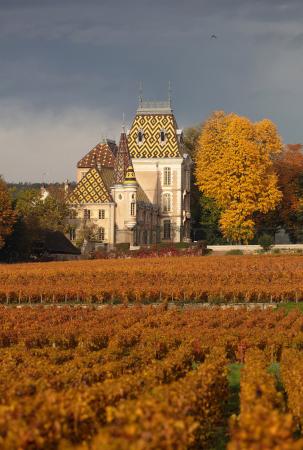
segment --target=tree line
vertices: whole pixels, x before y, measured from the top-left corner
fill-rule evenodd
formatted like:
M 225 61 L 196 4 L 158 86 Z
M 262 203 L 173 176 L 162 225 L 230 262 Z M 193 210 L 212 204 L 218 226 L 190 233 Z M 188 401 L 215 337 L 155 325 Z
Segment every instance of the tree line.
M 40 239 L 44 230 L 60 231 L 66 233 L 68 229 L 67 217 L 69 213 L 69 209 L 66 204 L 64 186 L 59 183 L 47 186 L 48 195 L 44 198 L 41 194 L 41 185 L 24 183 L 8 185 L 5 183 L 4 179 L 0 178 L 0 260 L 26 260 L 30 258 L 34 244 Z

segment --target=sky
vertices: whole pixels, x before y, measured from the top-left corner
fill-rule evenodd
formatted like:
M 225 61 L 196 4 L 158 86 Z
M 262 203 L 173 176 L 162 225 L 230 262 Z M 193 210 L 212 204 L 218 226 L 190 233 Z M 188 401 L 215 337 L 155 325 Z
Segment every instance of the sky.
M 147 100 L 165 100 L 168 95 L 168 80 L 172 86 L 172 102 L 178 125 L 182 128 L 202 122 L 215 110 L 223 110 L 246 116 L 255 121 L 267 117 L 275 122 L 285 143 L 303 142 L 302 117 L 303 81 L 303 0 L 14 0 L 0 0 L 0 173 L 8 182 L 29 181 L 48 182 L 74 180 L 76 164 L 80 158 L 105 137 L 118 139 L 124 112 L 129 127 L 137 109 L 140 79 L 143 84 L 143 98 Z M 218 39 L 211 38 L 214 33 Z

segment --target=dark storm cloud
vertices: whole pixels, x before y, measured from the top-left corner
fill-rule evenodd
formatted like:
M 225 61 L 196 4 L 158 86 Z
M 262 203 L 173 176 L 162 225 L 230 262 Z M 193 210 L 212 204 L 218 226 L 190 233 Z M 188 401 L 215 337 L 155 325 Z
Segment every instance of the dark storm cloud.
M 1 169 L 8 178 L 36 179 L 43 169 L 43 151 L 53 158 L 46 161 L 53 176 L 71 176 L 76 159 L 104 134 L 110 133 L 116 137 L 120 130 L 113 131 L 125 112 L 130 124 L 136 107 L 139 79 L 144 81 L 144 96 L 153 99 L 166 98 L 168 80 L 172 80 L 174 105 L 179 124 L 184 126 L 204 120 L 216 108 L 247 115 L 255 120 L 267 116 L 276 121 L 286 141 L 301 141 L 301 110 L 303 57 L 303 2 L 298 0 L 109 0 L 0 0 L 0 143 Z M 19 172 L 13 162 L 22 147 L 28 165 Z M 65 156 L 65 165 L 59 164 L 62 150 Z M 47 148 L 39 145 L 40 140 L 47 141 Z M 218 37 L 217 41 L 209 38 L 214 32 Z

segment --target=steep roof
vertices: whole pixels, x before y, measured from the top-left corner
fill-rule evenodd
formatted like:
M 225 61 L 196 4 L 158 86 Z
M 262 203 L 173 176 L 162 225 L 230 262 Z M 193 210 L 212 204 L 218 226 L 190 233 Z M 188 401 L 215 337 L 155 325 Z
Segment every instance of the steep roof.
M 141 101 L 138 110 L 128 136 L 128 143 L 130 154 L 132 158 L 173 158 L 182 156 L 182 148 L 179 140 L 177 131 L 178 127 L 169 102 L 145 102 Z M 160 142 L 160 135 L 161 131 L 165 131 L 165 142 Z M 138 134 L 140 130 L 143 134 L 143 138 L 142 142 L 138 142 Z
M 114 167 L 114 171 L 115 175 L 114 178 L 115 184 L 121 184 L 124 182 L 127 169 L 131 163 L 130 154 L 129 156 L 128 142 L 127 137 L 125 131 L 123 130 L 120 137 L 119 145 Z
M 84 156 L 77 164 L 77 168 L 91 168 L 97 165 L 99 166 L 112 168 L 114 167 L 116 152 L 117 154 L 117 146 L 114 141 L 107 141 L 103 143 L 99 143 Z
M 69 204 L 102 203 L 112 202 L 113 200 L 110 191 L 110 187 L 113 183 L 113 169 L 105 168 L 99 169 L 93 166 L 86 174 L 78 183 L 73 191 L 69 196 L 67 200 L 68 205 Z
M 42 230 L 39 234 L 39 238 L 34 242 L 33 247 L 33 252 L 45 253 L 45 251 L 50 254 L 64 254 L 77 255 L 81 254 L 81 251 L 71 243 L 63 233 L 59 231 L 46 230 Z

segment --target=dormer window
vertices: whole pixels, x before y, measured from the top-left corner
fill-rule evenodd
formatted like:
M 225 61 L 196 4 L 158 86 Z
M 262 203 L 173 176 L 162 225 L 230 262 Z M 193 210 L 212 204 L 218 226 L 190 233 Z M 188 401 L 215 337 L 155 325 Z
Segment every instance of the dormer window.
M 160 141 L 161 143 L 165 143 L 166 139 L 166 134 L 165 130 L 161 130 L 160 133 Z
M 144 135 L 142 130 L 139 130 L 138 133 L 137 140 L 139 144 L 142 144 L 143 143 Z

